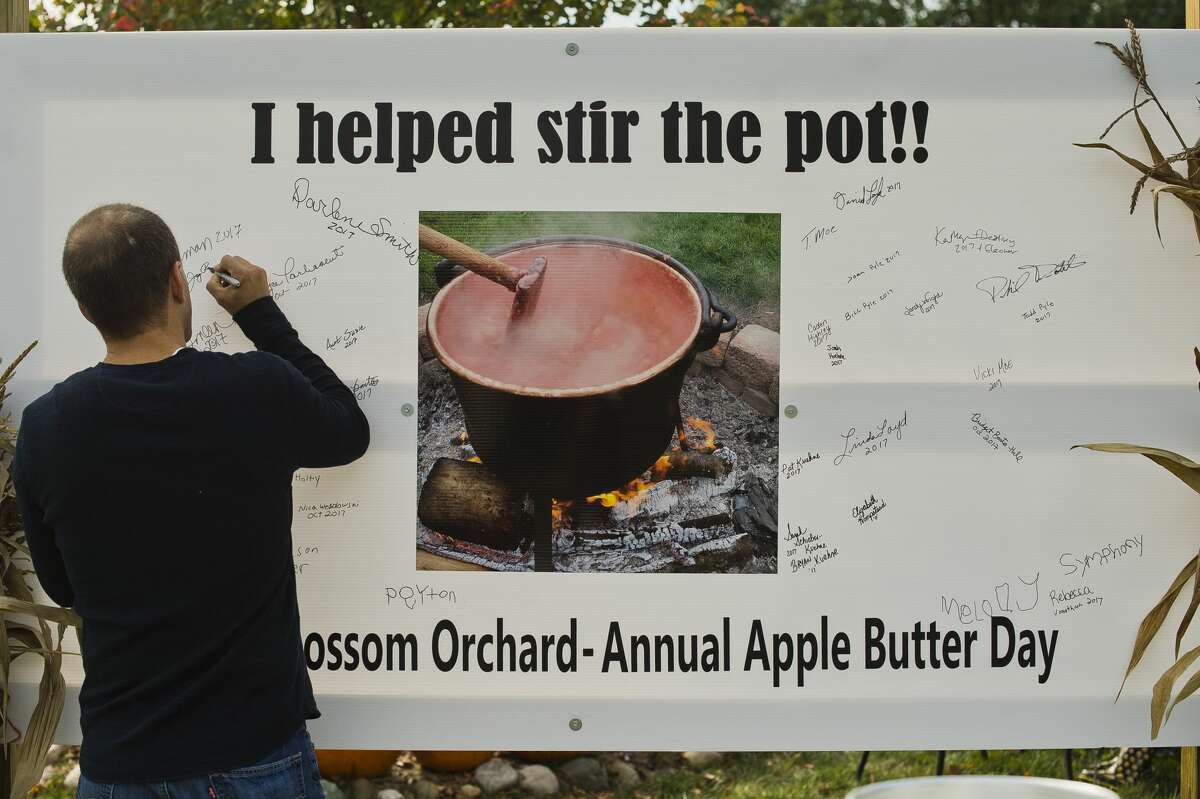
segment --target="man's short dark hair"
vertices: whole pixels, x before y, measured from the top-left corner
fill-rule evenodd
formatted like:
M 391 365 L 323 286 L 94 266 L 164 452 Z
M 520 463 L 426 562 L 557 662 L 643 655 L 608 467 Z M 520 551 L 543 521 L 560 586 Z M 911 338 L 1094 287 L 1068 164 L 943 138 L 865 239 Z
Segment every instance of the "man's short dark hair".
M 109 204 L 94 209 L 83 216 L 70 228 L 63 251 L 63 272 L 70 290 L 106 339 L 127 339 L 163 322 L 171 267 L 180 258 L 177 242 L 165 222 L 151 211 L 130 204 Z

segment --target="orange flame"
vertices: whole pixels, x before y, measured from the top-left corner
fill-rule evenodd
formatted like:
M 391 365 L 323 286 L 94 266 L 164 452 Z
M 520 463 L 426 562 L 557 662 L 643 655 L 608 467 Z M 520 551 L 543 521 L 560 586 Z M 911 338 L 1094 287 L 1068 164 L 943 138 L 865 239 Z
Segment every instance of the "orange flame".
M 707 421 L 694 416 L 691 416 L 686 419 L 687 424 L 701 431 L 705 436 L 705 441 L 704 446 L 706 451 L 712 451 L 716 449 L 716 437 L 711 423 Z
M 636 478 L 623 487 L 607 492 L 587 497 L 586 500 L 593 503 L 598 502 L 604 507 L 609 508 L 615 507 L 618 503 L 632 498 L 656 485 L 655 481 L 645 481 L 640 478 Z
M 569 512 L 574 503 L 570 500 L 564 500 L 552 499 L 552 528 L 557 529 L 563 525 L 566 516 Z

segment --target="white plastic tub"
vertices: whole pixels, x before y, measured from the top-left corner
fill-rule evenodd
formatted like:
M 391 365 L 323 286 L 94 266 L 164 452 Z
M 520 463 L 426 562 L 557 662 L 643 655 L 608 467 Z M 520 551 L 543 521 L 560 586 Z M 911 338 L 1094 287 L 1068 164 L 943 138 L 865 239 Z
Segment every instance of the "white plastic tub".
M 946 776 L 895 780 L 859 787 L 849 792 L 845 799 L 1119 799 L 1118 795 L 1107 788 L 1083 783 L 1056 779 L 1007 776 Z

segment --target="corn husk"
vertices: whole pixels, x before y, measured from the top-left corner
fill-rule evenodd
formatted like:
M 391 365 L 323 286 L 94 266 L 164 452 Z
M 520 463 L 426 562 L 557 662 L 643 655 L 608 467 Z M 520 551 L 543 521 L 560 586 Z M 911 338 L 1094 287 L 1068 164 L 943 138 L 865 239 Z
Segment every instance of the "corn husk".
M 1149 82 L 1140 35 L 1132 22 L 1126 20 L 1130 41 L 1121 47 L 1108 42 L 1095 42 L 1109 49 L 1136 81 L 1131 106 L 1110 123 L 1096 142 L 1075 144 L 1080 147 L 1104 149 L 1113 153 L 1139 172 L 1142 176 L 1136 181 L 1130 200 L 1130 213 L 1134 213 L 1140 193 L 1149 180 L 1157 180 L 1163 184 L 1152 189 L 1154 225 L 1161 245 L 1162 234 L 1159 222 L 1159 201 L 1162 194 L 1172 195 L 1191 211 L 1197 240 L 1200 241 L 1200 140 L 1189 147 L 1171 117 L 1154 92 Z M 1131 113 L 1133 116 L 1150 156 L 1151 163 L 1147 164 L 1103 142 L 1104 137 L 1123 119 Z M 1178 141 L 1180 149 L 1172 154 L 1165 153 L 1155 140 L 1141 115 L 1141 109 L 1149 103 L 1154 104 Z M 1183 173 L 1173 167 L 1177 163 L 1187 165 Z
M 63 636 L 67 626 L 78 626 L 79 620 L 73 611 L 37 602 L 27 582 L 32 572 L 22 564 L 29 563 L 29 554 L 16 505 L 8 462 L 15 449 L 16 431 L 9 414 L 0 414 L 0 797 L 23 799 L 41 777 L 47 752 L 59 722 L 65 699 L 65 684 L 61 674 Z M 36 656 L 43 659 L 36 706 L 22 729 L 10 715 L 9 677 L 13 661 L 23 656 Z M 0 411 L 8 395 L 7 385 L 16 367 L 32 351 L 35 341 L 0 373 Z

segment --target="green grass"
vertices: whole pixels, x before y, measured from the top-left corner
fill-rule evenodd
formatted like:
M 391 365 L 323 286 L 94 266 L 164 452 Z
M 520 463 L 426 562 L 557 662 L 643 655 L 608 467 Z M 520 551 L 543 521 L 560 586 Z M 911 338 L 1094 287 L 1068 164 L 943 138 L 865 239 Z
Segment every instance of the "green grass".
M 629 796 L 660 797 L 721 797 L 727 799 L 829 799 L 842 796 L 857 785 L 854 775 L 860 753 L 745 753 L 728 755 L 713 768 L 701 771 L 682 769 L 647 782 Z M 947 754 L 946 767 L 948 774 L 998 774 L 1063 778 L 1063 759 L 1061 750 L 991 751 L 986 758 L 978 751 L 952 752 Z M 864 777 L 864 783 L 933 775 L 936 762 L 935 752 L 876 752 L 871 754 Z M 1178 758 L 1162 755 L 1154 759 L 1151 774 L 1137 786 L 1118 790 L 1122 799 L 1171 799 L 1178 796 Z M 1076 773 L 1112 751 L 1075 750 Z
M 601 235 L 634 241 L 657 249 L 672 256 L 691 269 L 720 300 L 742 310 L 761 303 L 778 309 L 780 273 L 780 217 L 776 214 L 645 212 L 422 212 L 420 222 L 479 249 L 537 236 L 563 234 Z M 432 272 L 439 257 L 423 252 L 420 261 L 420 302 L 430 301 L 437 288 Z

